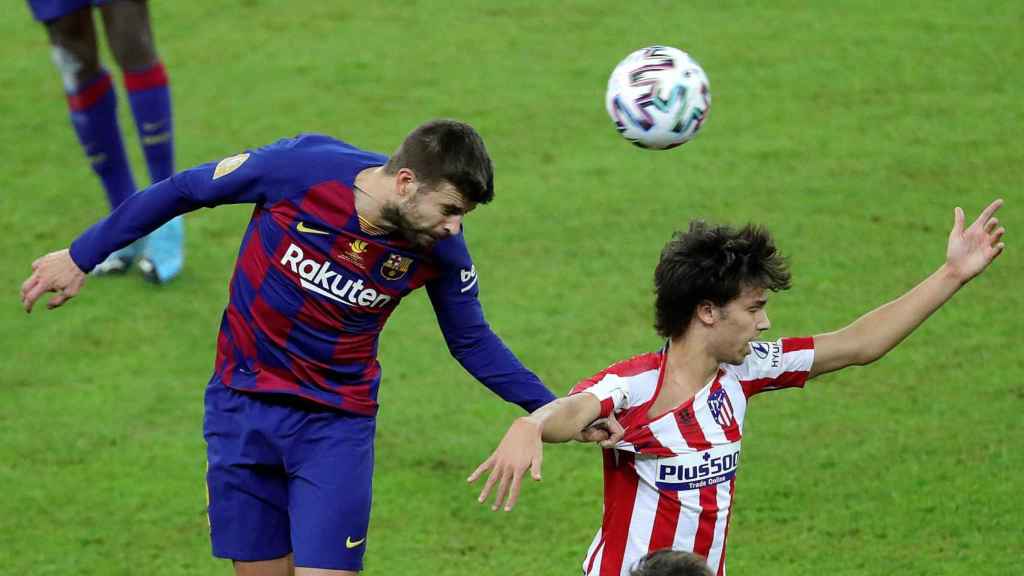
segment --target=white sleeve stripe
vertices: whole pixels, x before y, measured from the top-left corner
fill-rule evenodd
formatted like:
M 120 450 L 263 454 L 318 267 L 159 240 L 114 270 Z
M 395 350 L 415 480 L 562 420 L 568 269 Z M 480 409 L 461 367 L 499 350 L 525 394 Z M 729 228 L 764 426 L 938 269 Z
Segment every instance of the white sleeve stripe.
M 805 349 L 784 353 L 782 363 L 786 372 L 809 372 L 813 363 L 814 353 L 814 349 Z

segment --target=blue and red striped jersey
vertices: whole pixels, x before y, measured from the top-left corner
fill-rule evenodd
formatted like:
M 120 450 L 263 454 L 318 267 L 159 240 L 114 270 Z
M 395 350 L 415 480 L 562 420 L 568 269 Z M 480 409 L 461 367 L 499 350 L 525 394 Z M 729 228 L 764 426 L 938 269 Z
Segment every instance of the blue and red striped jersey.
M 359 221 L 352 185 L 360 171 L 385 164 L 387 158 L 322 135 L 303 135 L 186 170 L 133 195 L 103 220 L 82 234 L 71 246 L 71 257 L 86 272 L 115 250 L 143 236 L 174 216 L 197 208 L 248 202 L 255 206 L 240 247 L 219 334 L 214 377 L 232 388 L 251 392 L 288 394 L 357 414 L 375 415 L 381 370 L 377 357 L 379 333 L 403 297 L 425 285 L 450 352 L 471 374 L 504 399 L 532 411 L 555 397 L 508 349 L 486 323 L 478 297 L 477 272 L 461 233 L 426 248 L 415 247 L 396 233 L 384 233 Z

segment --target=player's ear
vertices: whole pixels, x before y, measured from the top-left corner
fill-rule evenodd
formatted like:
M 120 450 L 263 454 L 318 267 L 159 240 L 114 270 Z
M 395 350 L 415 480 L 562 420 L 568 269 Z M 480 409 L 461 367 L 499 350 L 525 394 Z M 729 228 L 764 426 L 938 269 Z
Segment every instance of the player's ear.
M 397 171 L 395 179 L 395 190 L 398 197 L 403 199 L 411 196 L 415 194 L 417 187 L 417 181 L 415 173 L 410 168 L 402 168 Z
M 697 305 L 694 316 L 704 325 L 710 327 L 720 318 L 717 305 L 708 300 L 704 300 Z

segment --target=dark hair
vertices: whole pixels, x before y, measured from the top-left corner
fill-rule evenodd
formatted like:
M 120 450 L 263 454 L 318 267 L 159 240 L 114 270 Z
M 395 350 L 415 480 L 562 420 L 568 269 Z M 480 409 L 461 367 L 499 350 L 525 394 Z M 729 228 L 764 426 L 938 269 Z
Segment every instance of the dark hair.
M 661 336 L 668 338 L 680 337 L 685 332 L 698 305 L 706 300 L 722 307 L 738 296 L 744 287 L 764 288 L 774 291 L 787 290 L 790 286 L 790 274 L 785 260 L 777 250 L 770 234 L 763 228 L 749 224 L 737 231 L 727 226 L 710 226 L 702 221 L 691 221 L 688 232 L 677 232 L 663 249 L 654 276 L 656 297 L 655 314 L 655 328 Z
M 641 558 L 631 572 L 629 576 L 714 576 L 704 558 L 692 553 L 679 550 L 674 550 L 666 548 L 651 552 Z
M 490 202 L 494 196 L 492 163 L 483 141 L 479 134 L 470 125 L 454 120 L 441 119 L 428 122 L 413 130 L 389 159 L 384 168 L 385 174 L 396 174 L 400 168 L 407 168 L 413 171 L 418 179 L 431 189 L 443 182 L 451 183 L 469 202 L 484 204 Z

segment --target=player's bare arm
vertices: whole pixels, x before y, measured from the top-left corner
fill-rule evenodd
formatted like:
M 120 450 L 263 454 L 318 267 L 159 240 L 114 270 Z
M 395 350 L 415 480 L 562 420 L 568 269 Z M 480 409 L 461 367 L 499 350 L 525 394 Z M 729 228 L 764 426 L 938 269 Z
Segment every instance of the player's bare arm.
M 68 248 L 41 257 L 33 262 L 32 267 L 33 271 L 29 278 L 21 286 L 21 301 L 26 312 L 30 314 L 35 302 L 45 293 L 55 291 L 56 295 L 47 302 L 47 308 L 51 309 L 61 306 L 77 294 L 85 283 L 86 275 L 75 263 L 71 257 Z
M 607 417 L 597 419 L 575 435 L 574 440 L 584 443 L 597 443 L 606 448 L 613 447 L 624 435 L 624 429 L 613 414 L 609 414 Z
M 870 312 L 841 330 L 815 336 L 815 356 L 809 378 L 853 365 L 868 364 L 880 358 L 897 345 L 968 282 L 985 270 L 1004 249 L 1002 238 L 1005 232 L 995 215 L 1004 202 L 999 199 L 992 202 L 969 227 L 965 228 L 965 215 L 960 207 L 955 208 L 953 227 L 949 235 L 946 260 L 933 274 L 902 296 Z
M 532 479 L 540 482 L 543 453 L 542 442 L 565 442 L 575 438 L 600 416 L 601 405 L 597 397 L 589 393 L 580 393 L 557 399 L 526 416 L 518 418 L 510 427 L 497 448 L 468 478 L 468 482 L 473 483 L 486 472 L 491 471 L 478 498 L 479 502 L 484 503 L 497 482 L 493 511 L 504 505 L 504 510 L 509 511 L 515 506 L 525 471 L 530 468 Z M 602 446 L 621 436 L 621 426 Z

